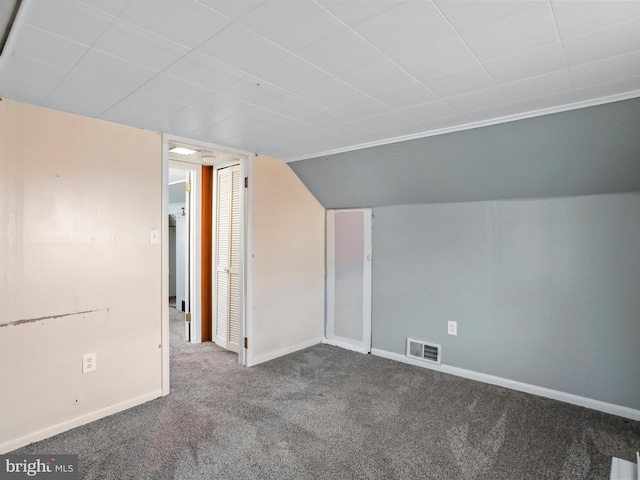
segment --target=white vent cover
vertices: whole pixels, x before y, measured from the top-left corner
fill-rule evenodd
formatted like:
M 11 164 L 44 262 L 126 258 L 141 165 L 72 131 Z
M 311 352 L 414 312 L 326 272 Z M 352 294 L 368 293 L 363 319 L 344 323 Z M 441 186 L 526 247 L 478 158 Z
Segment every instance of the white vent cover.
M 429 343 L 409 338 L 407 338 L 406 357 L 412 358 L 431 363 L 440 364 L 441 362 L 441 346 L 436 344 Z

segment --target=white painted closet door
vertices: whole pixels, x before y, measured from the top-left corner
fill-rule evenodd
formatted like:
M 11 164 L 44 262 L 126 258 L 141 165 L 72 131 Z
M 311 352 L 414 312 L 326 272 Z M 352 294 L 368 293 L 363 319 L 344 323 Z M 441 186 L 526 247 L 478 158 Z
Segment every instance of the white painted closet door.
M 356 210 L 327 210 L 327 316 L 326 335 L 329 342 L 342 347 L 364 352 L 371 352 L 371 262 L 372 240 L 372 209 L 358 209 Z
M 240 194 L 241 190 L 240 179 L 240 165 L 217 169 L 216 224 L 215 269 L 216 273 L 214 313 L 215 342 L 224 348 L 239 353 L 240 288 L 239 277 L 240 253 Z

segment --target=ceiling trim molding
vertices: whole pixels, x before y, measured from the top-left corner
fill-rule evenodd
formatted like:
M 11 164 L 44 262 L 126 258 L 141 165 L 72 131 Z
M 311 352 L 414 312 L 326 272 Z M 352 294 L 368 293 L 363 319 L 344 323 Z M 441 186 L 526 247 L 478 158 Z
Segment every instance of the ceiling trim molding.
M 528 112 L 500 117 L 434 130 L 380 140 L 311 154 L 285 160 L 287 163 L 343 153 L 379 146 L 435 136 L 462 131 L 531 118 L 558 113 L 627 100 L 640 97 L 640 90 L 594 99 L 536 110 Z

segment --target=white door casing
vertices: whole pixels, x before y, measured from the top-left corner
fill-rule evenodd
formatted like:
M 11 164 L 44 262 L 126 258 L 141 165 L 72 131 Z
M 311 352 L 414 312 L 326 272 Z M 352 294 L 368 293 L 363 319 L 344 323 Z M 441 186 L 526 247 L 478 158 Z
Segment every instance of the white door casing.
M 192 255 L 191 242 L 193 238 L 192 233 L 193 222 L 191 217 L 193 212 L 191 201 L 192 198 L 191 191 L 193 183 L 193 177 L 192 172 L 187 171 L 187 181 L 185 187 L 185 250 L 184 254 L 185 262 L 184 278 L 185 296 L 185 341 L 190 342 L 192 337 L 191 326 L 191 315 L 192 295 L 193 289 L 190 281 L 191 279 Z
M 199 271 L 200 260 L 199 256 L 200 248 L 200 226 L 198 218 L 201 200 L 198 186 L 200 181 L 200 171 L 201 167 L 196 164 L 181 161 L 171 160 L 169 167 L 173 170 L 184 170 L 185 186 L 185 196 L 183 224 L 183 247 L 182 251 L 184 271 L 175 273 L 182 277 L 184 309 L 185 317 L 185 338 L 186 342 L 201 343 L 200 319 L 199 314 L 200 303 L 199 299 L 200 291 L 200 276 L 195 274 Z M 187 322 L 187 315 L 191 321 Z
M 197 184 L 201 178 L 201 165 L 211 165 L 222 168 L 224 161 L 213 160 L 218 152 L 226 156 L 235 156 L 235 163 L 240 163 L 241 178 L 252 177 L 255 154 L 237 149 L 195 140 L 189 138 L 162 133 L 162 234 L 161 247 L 162 251 L 161 340 L 160 344 L 162 369 L 161 381 L 163 395 L 170 394 L 170 359 L 169 306 L 166 300 L 169 296 L 169 230 L 168 226 L 169 202 L 169 168 L 178 168 L 182 165 L 189 164 L 190 169 L 195 170 Z M 249 302 L 253 294 L 253 264 L 251 252 L 253 251 L 253 186 L 250 181 L 240 196 L 240 282 L 241 286 L 239 307 L 240 313 L 239 328 L 241 340 L 247 337 L 247 333 L 252 331 L 253 312 L 245 307 L 245 302 Z M 192 342 L 197 343 L 201 342 L 201 327 L 200 308 L 201 280 L 199 275 L 194 275 L 194 286 L 195 301 L 192 307 Z M 194 219 L 194 266 L 200 269 L 200 247 L 199 238 L 201 231 L 201 220 L 197 215 Z M 197 149 L 199 153 L 187 157 L 175 155 L 169 152 L 170 147 L 177 144 Z M 252 342 L 246 348 L 240 348 L 238 362 L 245 366 L 251 354 Z M 196 187 L 195 201 L 201 203 L 201 194 Z M 246 344 L 243 340 L 241 347 Z

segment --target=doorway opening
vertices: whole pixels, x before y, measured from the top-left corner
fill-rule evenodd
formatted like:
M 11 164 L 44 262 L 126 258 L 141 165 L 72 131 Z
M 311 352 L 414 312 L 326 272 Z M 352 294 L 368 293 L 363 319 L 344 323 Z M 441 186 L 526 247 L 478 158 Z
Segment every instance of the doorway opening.
M 163 306 L 162 324 L 163 394 L 169 394 L 169 337 L 170 319 L 184 321 L 184 342 L 196 343 L 212 341 L 221 347 L 238 354 L 238 362 L 245 365 L 247 356 L 246 326 L 246 270 L 248 263 L 245 259 L 245 254 L 248 225 L 247 203 L 248 189 L 247 174 L 252 156 L 248 153 L 164 134 L 163 175 Z

